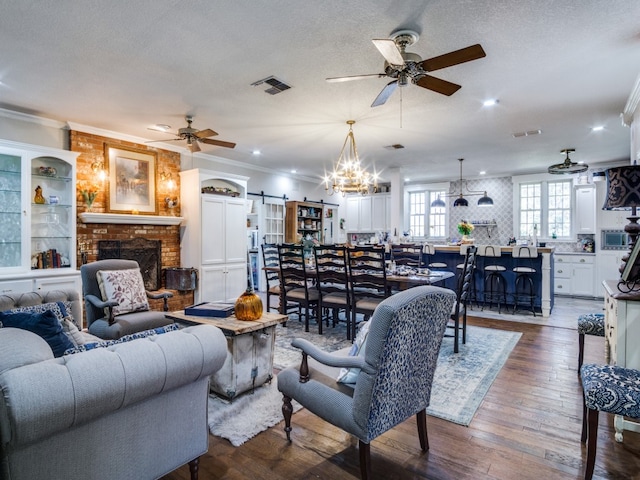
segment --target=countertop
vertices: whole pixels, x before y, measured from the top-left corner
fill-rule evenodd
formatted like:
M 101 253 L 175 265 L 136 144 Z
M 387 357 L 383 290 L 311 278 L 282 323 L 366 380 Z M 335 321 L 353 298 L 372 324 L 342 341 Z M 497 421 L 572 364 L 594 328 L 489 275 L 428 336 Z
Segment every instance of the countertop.
M 451 252 L 460 253 L 460 246 L 454 245 L 434 245 L 436 252 Z M 555 251 L 555 247 L 538 247 L 538 253 L 552 253 Z M 513 247 L 509 246 L 500 246 L 502 253 L 510 253 L 513 251 Z

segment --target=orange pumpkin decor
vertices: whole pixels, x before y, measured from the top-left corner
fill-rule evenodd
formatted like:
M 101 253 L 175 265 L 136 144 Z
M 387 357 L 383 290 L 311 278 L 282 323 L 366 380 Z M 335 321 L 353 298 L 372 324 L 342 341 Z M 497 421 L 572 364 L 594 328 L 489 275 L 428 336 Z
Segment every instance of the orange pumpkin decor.
M 254 291 L 250 286 L 235 302 L 235 315 L 238 320 L 245 321 L 255 321 L 262 317 L 263 310 L 263 306 L 261 298 Z

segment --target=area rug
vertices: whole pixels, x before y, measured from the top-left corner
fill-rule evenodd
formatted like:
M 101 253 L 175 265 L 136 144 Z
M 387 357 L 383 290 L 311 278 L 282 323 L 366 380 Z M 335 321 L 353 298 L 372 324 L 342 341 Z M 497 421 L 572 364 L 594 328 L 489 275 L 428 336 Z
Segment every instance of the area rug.
M 453 337 L 444 337 L 434 378 L 430 407 L 426 410 L 428 414 L 459 424 L 468 426 L 494 380 L 520 338 L 522 333 L 471 326 L 467 326 L 467 345 L 461 345 L 459 354 L 453 354 Z M 276 379 L 270 383 L 244 394 L 229 402 L 213 395 L 209 396 L 209 426 L 211 434 L 228 439 L 235 446 L 241 445 L 252 437 L 282 421 L 282 396 L 277 389 Z M 326 351 L 334 351 L 351 345 L 346 336 L 344 325 L 326 328 L 322 337 L 315 331 L 305 333 L 303 326 L 294 319 L 289 320 L 287 327 L 277 326 L 274 366 L 276 370 L 300 364 L 300 351 L 289 345 L 294 337 L 307 338 Z M 294 401 L 294 413 L 302 407 Z
M 228 439 L 232 445 L 237 446 L 241 445 L 254 436 L 283 420 L 282 408 L 282 395 L 277 389 L 275 378 L 271 383 L 267 383 L 251 392 L 247 392 L 239 396 L 230 402 L 214 395 L 209 395 L 208 410 L 208 421 L 210 433 L 216 436 Z M 293 401 L 294 413 L 303 407 L 297 402 Z

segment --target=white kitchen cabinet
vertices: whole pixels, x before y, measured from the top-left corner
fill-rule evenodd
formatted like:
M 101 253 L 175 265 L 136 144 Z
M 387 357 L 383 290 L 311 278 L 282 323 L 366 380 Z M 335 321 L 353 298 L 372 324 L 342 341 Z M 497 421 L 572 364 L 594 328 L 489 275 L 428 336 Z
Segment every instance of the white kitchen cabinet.
M 595 262 L 595 255 L 582 255 L 554 254 L 554 294 L 563 295 L 594 297 Z
M 575 188 L 576 204 L 575 216 L 576 230 L 576 234 L 592 234 L 596 232 L 596 191 L 595 187 L 592 183 L 591 185 L 580 185 Z
M 181 266 L 199 269 L 199 285 L 195 292 L 195 301 L 235 301 L 247 287 L 246 199 L 247 177 L 198 169 L 181 172 L 181 207 L 185 222 L 181 240 Z
M 80 274 L 76 269 L 76 195 L 75 170 L 78 153 L 74 152 L 8 141 L 0 140 L 0 279 L 4 292 L 19 292 L 43 289 L 47 286 L 78 286 Z
M 602 288 L 602 281 L 609 280 L 618 280 L 621 276 L 619 268 L 622 263 L 622 257 L 629 252 L 625 250 L 607 251 L 600 250 L 596 255 L 596 285 L 597 289 L 596 294 L 600 297 L 604 296 L 604 292 Z
M 367 232 L 371 233 L 379 231 L 385 231 L 389 229 L 390 219 L 390 194 L 374 194 L 365 196 L 349 196 L 346 200 L 346 229 L 350 232 Z

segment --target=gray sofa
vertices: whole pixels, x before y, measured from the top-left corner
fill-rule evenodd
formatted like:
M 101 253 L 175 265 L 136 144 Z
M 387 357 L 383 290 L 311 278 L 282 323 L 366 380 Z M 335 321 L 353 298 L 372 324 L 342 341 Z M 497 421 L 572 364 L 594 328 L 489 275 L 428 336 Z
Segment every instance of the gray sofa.
M 210 375 L 223 366 L 227 351 L 225 336 L 216 327 L 201 325 L 162 334 L 55 358 L 49 345 L 38 335 L 18 328 L 0 328 L 0 478 L 8 480 L 69 479 L 151 479 L 159 477 L 189 462 L 192 478 L 197 478 L 197 458 L 208 450 L 207 402 Z M 0 311 L 23 305 L 66 299 L 72 302 L 73 314 L 80 312 L 78 293 L 57 291 L 43 295 L 32 293 L 21 296 L 0 295 Z

